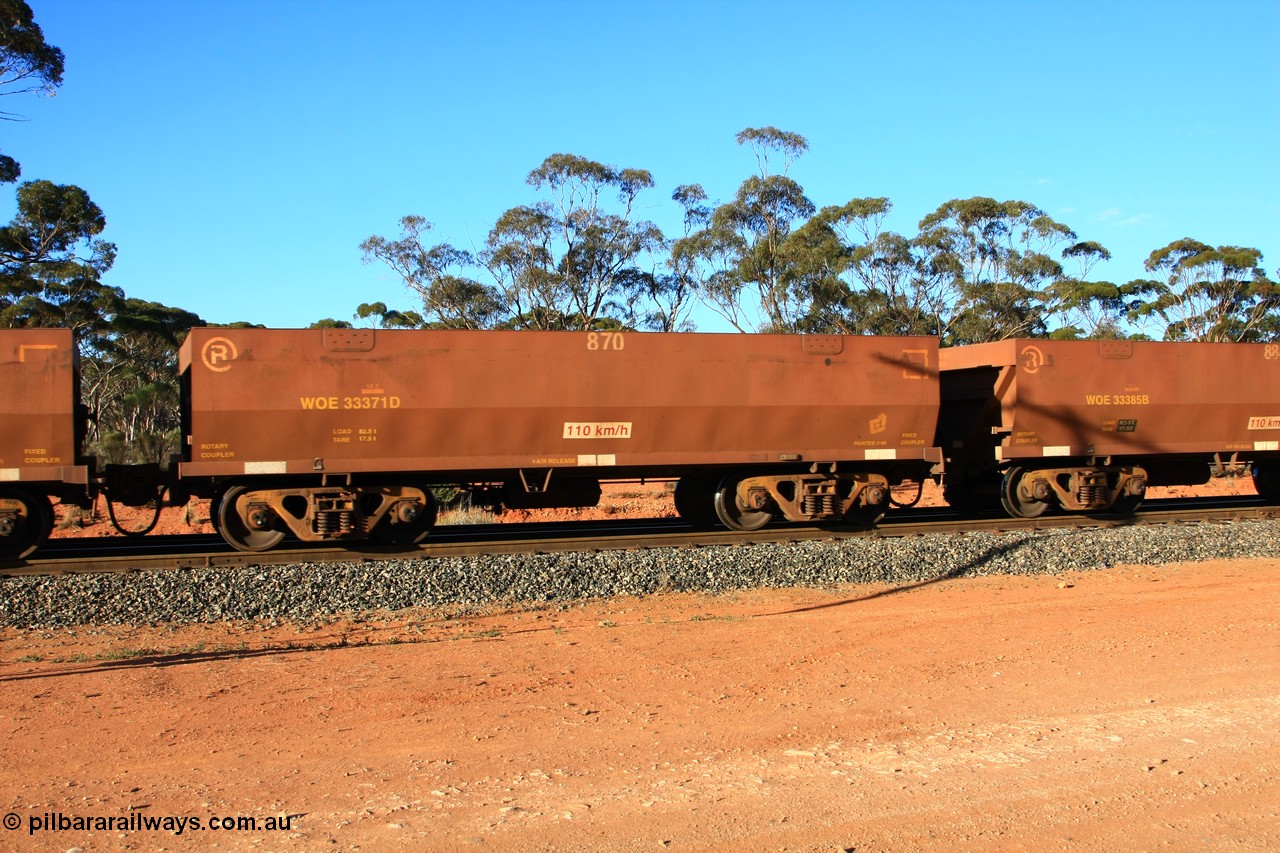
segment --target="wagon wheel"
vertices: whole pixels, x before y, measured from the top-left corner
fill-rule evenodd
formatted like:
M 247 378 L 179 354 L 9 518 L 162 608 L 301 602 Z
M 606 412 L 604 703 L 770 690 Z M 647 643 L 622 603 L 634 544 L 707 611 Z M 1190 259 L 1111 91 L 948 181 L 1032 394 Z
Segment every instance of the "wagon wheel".
M 237 503 L 249 490 L 244 486 L 234 486 L 226 491 L 218 502 L 217 509 L 214 514 L 217 519 L 216 527 L 226 542 L 238 550 L 253 552 L 267 551 L 279 544 L 285 536 L 284 530 L 272 529 L 255 530 L 248 527 L 242 519 L 237 509 Z
M 420 487 L 424 497 L 423 503 L 402 499 L 396 500 L 395 504 L 370 532 L 368 537 L 375 543 L 393 546 L 406 546 L 420 543 L 426 538 L 437 520 L 437 504 L 431 491 L 425 488 Z
M 1043 515 L 1050 506 L 1049 502 L 1023 496 L 1019 487 L 1026 473 L 1021 468 L 1011 468 L 1005 473 L 1000 492 L 1001 502 L 1008 514 L 1014 517 L 1023 518 L 1035 518 Z
M 712 527 L 717 519 L 715 504 L 716 480 L 705 474 L 691 474 L 683 477 L 677 482 L 673 495 L 673 501 L 678 515 L 695 528 L 704 529 Z
M 738 479 L 732 475 L 724 478 L 714 496 L 714 506 L 716 515 L 725 526 L 731 529 L 741 531 L 752 531 L 762 529 L 773 517 L 773 513 L 767 509 L 755 510 L 743 506 L 737 496 Z
M 22 559 L 32 554 L 47 538 L 52 529 L 53 515 L 52 506 L 46 496 L 15 489 L 0 489 L 0 560 Z
M 1271 502 L 1280 502 L 1280 472 L 1274 464 L 1258 463 L 1252 467 L 1252 477 L 1255 488 L 1259 495 Z

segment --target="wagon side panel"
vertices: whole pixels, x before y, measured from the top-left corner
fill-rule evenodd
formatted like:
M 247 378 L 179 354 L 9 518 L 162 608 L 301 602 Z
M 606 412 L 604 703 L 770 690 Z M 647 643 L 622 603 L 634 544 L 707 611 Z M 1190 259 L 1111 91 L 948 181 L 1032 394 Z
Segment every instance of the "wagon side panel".
M 937 410 L 937 348 L 935 339 L 634 333 L 197 329 L 183 346 L 190 444 L 184 475 L 234 476 L 248 473 L 398 471 L 477 472 L 549 467 L 624 470 L 721 464 L 930 458 Z

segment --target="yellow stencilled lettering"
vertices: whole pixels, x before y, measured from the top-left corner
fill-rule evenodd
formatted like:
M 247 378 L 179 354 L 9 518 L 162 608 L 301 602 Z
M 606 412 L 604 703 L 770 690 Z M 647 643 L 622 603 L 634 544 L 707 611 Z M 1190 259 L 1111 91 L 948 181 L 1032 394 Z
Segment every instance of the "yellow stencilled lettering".
M 393 395 L 362 395 L 343 398 L 342 408 L 350 410 L 396 409 L 401 407 L 401 398 Z
M 200 444 L 198 458 L 211 460 L 222 459 L 233 459 L 236 455 L 234 451 L 230 449 L 230 442 L 210 442 Z
M 625 339 L 622 332 L 589 332 L 587 336 L 587 350 L 592 351 L 622 351 L 625 347 Z
M 564 422 L 562 438 L 567 439 L 630 439 L 632 432 L 632 422 Z
M 42 465 L 61 464 L 61 457 L 55 456 L 50 456 L 47 448 L 24 448 L 23 453 L 24 453 L 23 464 L 30 465 Z
M 531 460 L 531 464 L 538 466 L 572 465 L 577 463 L 577 457 L 536 457 Z
M 338 408 L 339 398 L 335 396 L 308 396 L 304 397 L 300 397 L 301 408 L 305 410 L 333 410 Z
M 376 428 L 359 428 L 359 441 L 369 443 L 378 441 L 377 430 Z
M 364 389 L 375 393 L 363 393 L 359 395 L 339 396 L 316 395 L 299 397 L 300 405 L 303 410 L 355 410 L 398 409 L 403 405 L 400 396 L 386 394 L 374 389 Z
M 1280 360 L 1280 344 L 1266 344 L 1264 350 L 1264 358 L 1267 360 Z
M 1096 406 L 1115 405 L 1150 405 L 1150 398 L 1149 394 L 1131 393 L 1118 393 L 1114 394 L 1085 394 L 1086 405 Z

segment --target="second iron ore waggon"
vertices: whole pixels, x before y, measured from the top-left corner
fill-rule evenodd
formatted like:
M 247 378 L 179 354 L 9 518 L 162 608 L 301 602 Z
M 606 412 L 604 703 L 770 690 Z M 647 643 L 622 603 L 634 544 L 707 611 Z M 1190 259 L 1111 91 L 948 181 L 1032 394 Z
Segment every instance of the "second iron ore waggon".
M 418 542 L 436 517 L 431 485 L 460 484 L 474 488 L 481 501 L 519 508 L 590 506 L 599 500 L 601 479 L 676 479 L 675 500 L 680 515 L 695 523 L 751 531 L 778 517 L 794 521 L 877 520 L 888 505 L 890 487 L 905 480 L 922 481 L 942 457 L 933 442 L 938 411 L 938 346 L 934 338 L 594 332 L 193 329 L 180 350 L 187 446 L 177 479 L 183 492 L 212 498 L 214 520 L 226 540 L 243 551 L 273 548 L 288 532 L 306 541 L 369 539 L 394 545 Z
M 1272 500 L 1280 500 L 1280 344 L 1063 341 L 1020 339 L 943 349 L 940 354 L 942 410 L 938 437 L 947 458 L 944 485 L 948 502 L 962 507 L 998 501 L 1014 517 L 1037 517 L 1054 505 L 1070 511 L 1133 511 L 1149 486 L 1203 484 L 1214 470 L 1251 462 L 1258 492 Z

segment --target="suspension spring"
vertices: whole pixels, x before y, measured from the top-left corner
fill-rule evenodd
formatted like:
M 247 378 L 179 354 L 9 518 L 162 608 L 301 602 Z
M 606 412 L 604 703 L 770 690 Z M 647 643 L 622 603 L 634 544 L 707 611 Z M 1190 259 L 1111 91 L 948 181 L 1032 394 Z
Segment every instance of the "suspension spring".
M 805 496 L 802 502 L 802 508 L 805 515 L 813 517 L 818 517 L 834 515 L 836 507 L 836 497 L 832 494 L 825 494 L 821 495 L 811 495 Z
M 1088 508 L 1100 508 L 1107 504 L 1109 496 L 1109 490 L 1105 484 L 1082 484 L 1078 490 L 1077 495 L 1077 500 L 1081 506 Z
M 317 514 L 315 520 L 315 529 L 318 534 L 326 536 L 340 536 L 349 534 L 355 530 L 355 513 L 350 510 L 342 510 L 338 511 L 325 511 Z

